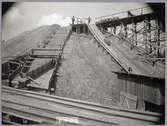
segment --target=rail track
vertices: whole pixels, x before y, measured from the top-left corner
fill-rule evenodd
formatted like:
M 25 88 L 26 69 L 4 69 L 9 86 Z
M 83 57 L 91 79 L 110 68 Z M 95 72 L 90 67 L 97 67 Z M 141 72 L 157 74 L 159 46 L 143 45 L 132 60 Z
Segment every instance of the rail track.
M 115 50 L 111 49 L 109 49 L 107 45 L 104 41 L 104 36 L 103 35 L 99 30 L 95 24 L 89 24 L 87 25 L 89 29 L 95 38 L 98 42 L 107 52 L 108 53 L 112 56 L 111 57 L 115 58 L 114 59 L 123 69 L 124 70 L 128 73 L 129 71 L 128 72 L 129 67 L 128 67 L 127 63 L 123 63 L 120 59 L 118 55 Z M 126 58 L 120 57 L 124 59 Z
M 121 109 L 114 107 L 104 106 L 100 104 L 71 99 L 70 98 L 66 98 L 55 96 L 28 91 L 24 90 L 16 89 L 4 86 L 2 86 L 2 112 L 8 114 L 21 117 L 27 119 L 34 121 L 40 122 L 40 123 L 44 122 L 53 123 L 53 124 L 57 122 L 59 116 L 60 117 L 76 117 L 79 119 L 79 123 L 84 124 L 88 122 L 93 123 L 106 124 L 121 124 L 119 125 L 128 124 L 152 124 L 159 123 L 159 122 L 161 118 L 161 114 L 157 113 L 147 112 L 143 112 L 131 110 Z

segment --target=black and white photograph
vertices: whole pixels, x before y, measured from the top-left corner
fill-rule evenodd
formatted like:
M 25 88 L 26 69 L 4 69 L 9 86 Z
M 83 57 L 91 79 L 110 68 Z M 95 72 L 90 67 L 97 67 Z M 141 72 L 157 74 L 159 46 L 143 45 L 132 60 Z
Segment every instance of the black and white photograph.
M 136 125 L 165 125 L 165 40 L 165 2 L 156 3 L 126 2 L 1 2 L 1 9 L 2 13 L 1 18 L 1 107 L 2 125 L 45 125 L 78 126 L 76 125 L 85 126 Z

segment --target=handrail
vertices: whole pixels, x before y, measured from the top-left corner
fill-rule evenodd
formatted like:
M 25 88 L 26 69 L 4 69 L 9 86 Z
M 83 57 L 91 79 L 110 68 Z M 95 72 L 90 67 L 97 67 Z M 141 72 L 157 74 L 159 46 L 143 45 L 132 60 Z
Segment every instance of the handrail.
M 127 13 L 127 11 L 131 11 L 130 12 L 138 10 L 142 10 L 146 8 L 149 8 L 149 6 L 145 6 L 145 7 L 138 8 L 125 11 L 118 12 L 110 15 L 100 16 L 101 17 L 96 17 L 95 20 L 104 19 L 102 18 L 112 17 L 116 15 L 122 14 L 123 13 Z

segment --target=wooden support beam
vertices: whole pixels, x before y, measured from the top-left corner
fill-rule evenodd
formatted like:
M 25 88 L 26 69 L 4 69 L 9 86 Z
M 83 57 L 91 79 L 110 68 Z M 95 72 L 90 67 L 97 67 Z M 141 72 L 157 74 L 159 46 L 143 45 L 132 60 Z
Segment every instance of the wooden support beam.
M 84 25 L 83 28 L 83 33 L 86 33 L 86 25 Z
M 137 34 L 136 27 L 136 23 L 132 22 L 132 44 L 135 45 L 133 44 L 137 45 Z
M 124 25 L 124 35 L 126 38 L 128 33 L 127 32 L 127 25 L 126 24 L 122 24 Z
M 132 22 L 131 26 L 132 24 L 132 28 L 131 33 L 132 31 L 131 40 L 131 49 L 133 49 L 134 45 L 134 33 L 135 35 L 134 30 L 134 22 Z
M 143 89 L 144 84 L 143 86 L 143 81 L 141 80 L 140 79 L 140 83 L 136 85 L 137 87 L 137 110 L 145 111 L 144 110 L 145 108 L 145 104 L 143 99 L 144 95 L 143 92 L 144 94 L 144 87 Z
M 114 31 L 113 31 L 115 35 L 116 33 L 116 26 L 114 26 Z
M 137 23 L 134 23 L 134 36 L 135 44 L 137 45 L 138 44 L 137 41 Z
M 158 18 L 156 20 L 156 29 L 157 27 L 156 34 L 156 39 L 157 43 L 156 41 L 157 45 L 157 57 L 160 57 L 160 40 L 159 42 L 160 38 L 160 22 Z
M 124 36 L 124 28 L 123 30 L 124 26 L 123 23 L 121 23 L 120 28 L 120 32 L 119 33 Z
M 148 49 L 147 40 L 147 22 L 145 18 L 144 22 L 144 26 L 143 35 L 143 39 L 145 46 L 146 53 L 148 53 Z
M 149 48 L 149 53 L 152 53 L 152 48 L 151 35 L 151 22 L 152 21 L 148 20 L 148 40 L 150 47 L 149 46 L 150 50 Z

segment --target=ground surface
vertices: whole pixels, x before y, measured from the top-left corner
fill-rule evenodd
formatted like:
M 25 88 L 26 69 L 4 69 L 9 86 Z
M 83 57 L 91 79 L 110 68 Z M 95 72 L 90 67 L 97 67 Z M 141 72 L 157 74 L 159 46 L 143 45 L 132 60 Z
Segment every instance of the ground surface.
M 108 105 L 117 105 L 118 99 L 119 99 L 118 86 L 117 78 L 115 74 L 111 72 L 120 69 L 120 67 L 111 60 L 110 56 L 106 55 L 101 48 L 98 48 L 98 46 L 96 42 L 94 42 L 94 39 L 86 37 L 85 35 L 81 35 L 73 34 L 70 38 L 66 45 L 64 49 L 64 53 L 63 55 L 64 59 L 60 68 L 58 72 L 60 75 L 57 82 L 57 86 L 56 95 L 73 98 L 89 101 L 94 102 L 96 102 Z

